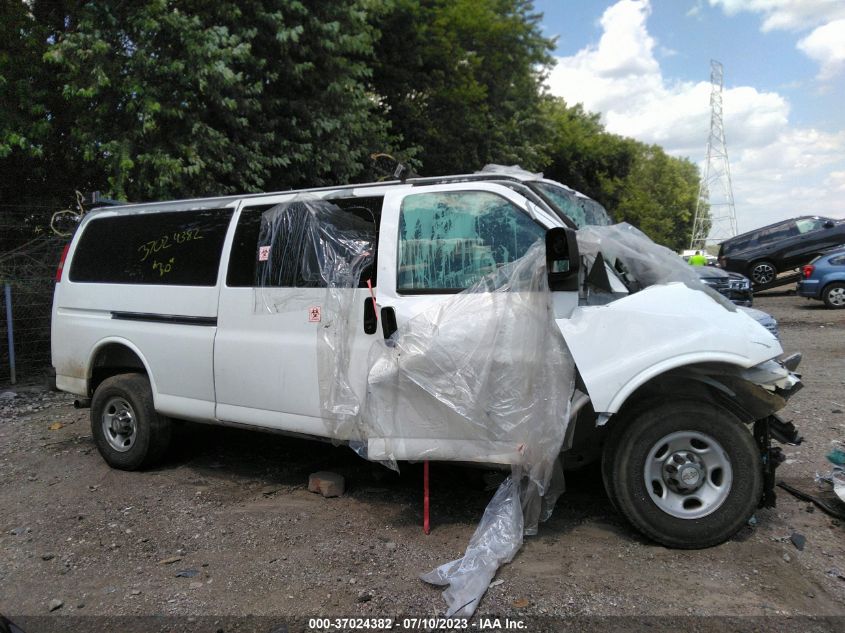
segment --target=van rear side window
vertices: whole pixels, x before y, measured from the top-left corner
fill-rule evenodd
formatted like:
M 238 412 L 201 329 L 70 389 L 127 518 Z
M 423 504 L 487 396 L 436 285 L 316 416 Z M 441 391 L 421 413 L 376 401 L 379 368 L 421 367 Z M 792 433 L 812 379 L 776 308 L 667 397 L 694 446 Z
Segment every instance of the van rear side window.
M 223 244 L 232 215 L 233 209 L 211 209 L 207 210 L 131 214 L 94 219 L 87 224 L 74 254 L 69 277 L 71 282 L 196 286 L 212 286 L 216 284 Z
M 236 229 L 229 262 L 226 283 L 228 287 L 257 287 L 259 247 L 258 241 L 260 232 L 262 214 L 277 205 L 271 204 L 243 207 Z M 374 223 L 374 232 L 377 241 L 383 197 L 354 197 L 327 200 L 333 204 L 363 220 Z M 325 287 L 322 280 L 296 278 L 282 283 L 280 277 L 275 277 L 276 281 L 271 285 L 277 287 Z M 376 275 L 377 266 L 374 258 L 373 264 L 362 272 L 359 287 L 367 287 L 367 279 L 376 287 L 377 282 Z

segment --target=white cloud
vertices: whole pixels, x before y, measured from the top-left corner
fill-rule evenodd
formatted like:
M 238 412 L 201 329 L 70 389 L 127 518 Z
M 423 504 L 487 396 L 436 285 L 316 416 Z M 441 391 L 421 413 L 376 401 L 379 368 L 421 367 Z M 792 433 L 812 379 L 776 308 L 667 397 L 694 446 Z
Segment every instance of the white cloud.
M 845 171 L 834 171 L 829 174 L 825 181 L 825 185 L 834 191 L 845 193 Z
M 721 6 L 724 12 L 729 15 L 734 15 L 740 12 L 762 13 L 764 17 L 762 31 L 779 30 L 800 30 L 816 26 L 838 18 L 845 18 L 845 3 L 841 0 L 709 0 L 711 6 Z
M 809 57 L 819 63 L 820 67 L 818 79 L 824 81 L 831 79 L 845 69 L 845 18 L 835 20 L 817 28 L 809 35 L 798 42 L 797 47 Z
M 690 7 L 690 8 L 686 13 L 686 17 L 695 18 L 700 20 L 702 11 L 702 4 L 703 0 L 696 0 L 696 3 Z
M 762 31 L 780 30 L 803 31 L 814 28 L 812 32 L 797 43 L 797 48 L 819 64 L 820 70 L 817 78 L 821 81 L 828 81 L 845 69 L 845 0 L 709 0 L 711 6 L 721 6 L 726 15 L 734 15 L 743 11 L 763 14 Z
M 587 110 L 600 113 L 608 131 L 662 146 L 671 154 L 703 162 L 710 121 L 710 82 L 671 82 L 664 78 L 655 55 L 659 45 L 646 29 L 651 10 L 649 0 L 621 0 L 606 10 L 600 21 L 603 32 L 599 41 L 568 57 L 560 57 L 548 80 L 549 90 L 572 104 L 582 102 Z M 725 88 L 723 95 L 723 117 L 732 173 L 739 228 L 745 230 L 805 212 L 842 216 L 841 195 L 827 180 L 845 172 L 845 133 L 829 134 L 810 128 L 795 128 L 789 125 L 789 102 L 778 93 L 760 91 L 750 85 Z

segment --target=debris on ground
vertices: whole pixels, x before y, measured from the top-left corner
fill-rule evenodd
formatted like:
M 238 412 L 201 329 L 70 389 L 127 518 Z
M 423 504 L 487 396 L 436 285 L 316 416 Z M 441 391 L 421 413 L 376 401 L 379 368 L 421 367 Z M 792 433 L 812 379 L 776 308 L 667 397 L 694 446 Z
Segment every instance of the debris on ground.
M 197 569 L 184 569 L 176 572 L 175 577 L 193 578 L 200 574 Z
M 311 492 L 318 493 L 327 498 L 342 496 L 345 490 L 345 480 L 343 476 L 336 473 L 325 471 L 320 471 L 309 475 L 308 490 Z
M 800 551 L 803 551 L 805 546 L 806 541 L 806 537 L 802 534 L 795 532 L 793 532 L 790 537 L 790 540 L 795 547 Z
M 48 608 L 51 613 L 52 612 L 57 610 L 61 608 L 64 604 L 62 600 L 57 599 L 53 599 L 49 601 Z
M 158 564 L 172 564 L 178 562 L 182 560 L 182 556 L 174 556 L 166 558 L 165 558 L 158 561 Z
M 820 497 L 809 494 L 781 481 L 776 485 L 801 500 L 811 502 L 827 514 L 841 520 L 845 520 L 845 509 L 838 503 L 831 500 L 829 501 Z

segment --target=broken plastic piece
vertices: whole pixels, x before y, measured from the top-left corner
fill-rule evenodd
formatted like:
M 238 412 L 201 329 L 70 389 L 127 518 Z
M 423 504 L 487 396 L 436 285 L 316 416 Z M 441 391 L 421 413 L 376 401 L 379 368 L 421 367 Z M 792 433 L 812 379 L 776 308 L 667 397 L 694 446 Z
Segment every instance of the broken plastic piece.
M 704 292 L 731 312 L 736 311 L 736 306 L 720 294 L 702 282 L 695 271 L 686 262 L 670 249 L 656 244 L 638 229 L 627 223 L 622 223 L 609 226 L 585 226 L 579 229 L 577 234 L 580 253 L 587 258 L 590 264 L 601 254 L 606 262 L 624 275 L 631 291 L 635 291 L 649 286 L 674 282 L 681 282 L 690 288 Z
M 487 507 L 479 525 L 476 529 L 462 558 L 446 563 L 421 576 L 422 580 L 434 585 L 449 586 L 442 594 L 448 605 L 446 616 L 471 617 L 500 566 L 511 561 L 522 545 L 523 539 L 523 516 L 520 501 L 519 486 L 513 477 L 508 477 L 499 488 Z
M 811 495 L 795 488 L 781 481 L 777 485 L 799 499 L 805 501 L 811 502 L 827 514 L 841 520 L 845 520 L 845 509 L 835 506 L 833 502 L 830 502 L 817 496 Z

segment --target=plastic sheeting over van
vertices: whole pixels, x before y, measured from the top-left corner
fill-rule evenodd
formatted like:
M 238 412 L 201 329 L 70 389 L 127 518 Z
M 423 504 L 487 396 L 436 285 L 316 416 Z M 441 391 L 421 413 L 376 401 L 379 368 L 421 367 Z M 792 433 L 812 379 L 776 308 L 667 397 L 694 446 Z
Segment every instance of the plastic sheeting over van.
M 323 317 L 317 341 L 321 407 L 332 438 L 345 441 L 362 456 L 396 468 L 396 461 L 411 455 L 416 459 L 456 458 L 477 461 L 484 455 L 512 465 L 512 472 L 490 502 L 464 554 L 422 576 L 424 581 L 448 587 L 443 594 L 448 604 L 447 615 L 471 616 L 499 567 L 514 557 L 526 534 L 536 533 L 538 522 L 548 517 L 563 486 L 558 459 L 569 419 L 569 407 L 574 388 L 575 363 L 554 316 L 542 239 L 533 244 L 522 257 L 500 266 L 462 292 L 446 297 L 400 325 L 388 340 L 374 341 L 367 362 L 367 382 L 362 403 L 351 385 L 349 376 L 352 299 L 363 271 L 373 262 L 376 227 L 323 200 L 300 197 L 267 210 L 262 218 L 256 274 L 256 310 L 272 312 L 285 309 L 285 302 L 296 297 L 297 287 L 325 286 Z M 618 271 L 630 290 L 679 281 L 710 296 L 730 311 L 735 307 L 701 283 L 695 273 L 674 253 L 657 245 L 630 224 L 605 227 L 587 227 L 578 232 L 579 247 L 590 268 L 586 285 L 600 286 Z M 620 286 L 605 283 L 608 300 L 613 301 Z
M 370 263 L 375 246 L 365 225 L 326 201 L 302 198 L 268 209 L 262 218 L 257 272 L 256 309 L 270 312 L 284 308 L 284 295 L 268 292 L 267 288 L 322 283 L 326 288 L 319 342 L 321 405 L 337 439 L 344 438 L 363 456 L 395 467 L 398 444 L 419 441 L 418 459 L 437 458 L 443 445 L 462 444 L 469 454 L 505 453 L 514 464 L 513 472 L 493 498 L 464 556 L 422 576 L 427 582 L 450 586 L 444 593 L 451 614 L 471 615 L 500 565 L 511 560 L 520 547 L 524 533 L 536 533 L 538 521 L 549 516 L 563 485 L 557 459 L 563 442 L 574 383 L 574 363 L 555 322 L 546 273 L 544 245 L 539 240 L 525 256 L 499 268 L 460 294 L 455 294 L 401 325 L 388 341 L 375 342 L 370 355 L 365 402 L 360 404 L 349 384 L 348 324 L 352 290 L 358 286 L 361 271 Z
M 443 594 L 449 606 L 447 615 L 471 616 L 499 566 L 510 561 L 521 546 L 523 533 L 536 534 L 538 520 L 547 518 L 562 488 L 562 476 L 553 477 L 566 430 L 570 401 L 574 387 L 574 363 L 555 322 L 547 281 L 544 245 L 539 241 L 521 258 L 406 322 L 388 341 L 377 343 L 372 352 L 363 420 L 367 432 L 383 440 L 383 456 L 392 459 L 396 446 L 421 436 L 429 439 L 420 457 L 437 459 L 441 443 L 459 443 L 466 446 L 468 456 L 508 453 L 514 469 L 490 503 L 463 557 L 422 576 L 429 583 L 449 586 Z
M 638 229 L 626 222 L 609 226 L 585 226 L 578 230 L 577 237 L 581 256 L 586 258 L 589 265 L 593 264 L 600 252 L 604 261 L 617 271 L 626 282 L 632 292 L 654 285 L 681 282 L 691 289 L 702 291 L 731 312 L 736 312 L 736 306 L 722 295 L 703 283 L 694 269 L 675 253 L 667 248 L 656 244 Z
M 328 202 L 305 194 L 270 208 L 262 214 L 256 255 L 255 284 L 256 288 L 255 309 L 259 312 L 282 312 L 291 304 L 296 305 L 299 299 L 297 288 L 326 287 L 317 348 L 318 372 L 321 408 L 332 437 L 339 439 L 351 437 L 360 409 L 360 402 L 349 382 L 350 344 L 350 314 L 352 309 L 353 289 L 357 287 L 362 274 L 374 261 L 376 245 L 376 225 Z

